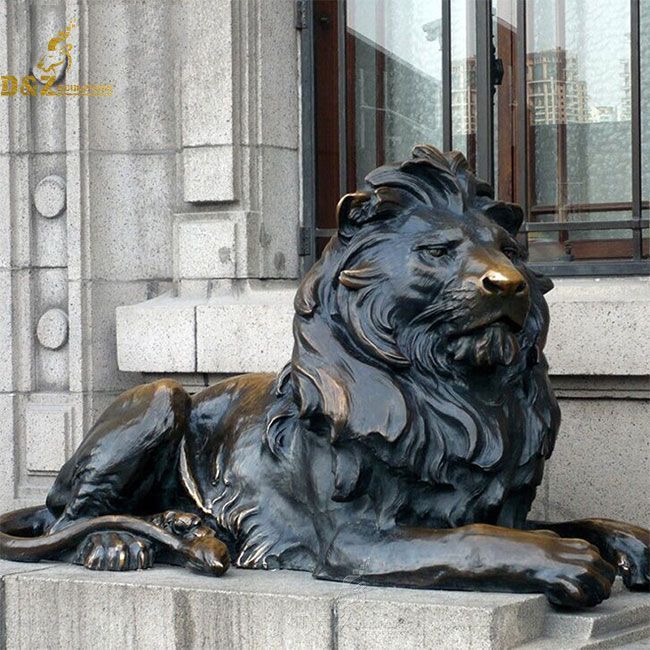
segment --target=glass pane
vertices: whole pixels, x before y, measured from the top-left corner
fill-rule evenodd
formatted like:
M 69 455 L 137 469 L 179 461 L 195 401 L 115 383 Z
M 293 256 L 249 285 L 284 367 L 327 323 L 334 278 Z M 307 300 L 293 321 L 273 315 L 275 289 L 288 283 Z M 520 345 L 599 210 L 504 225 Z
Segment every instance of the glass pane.
M 531 205 L 556 206 L 560 222 L 565 219 L 570 206 L 596 204 L 629 203 L 631 199 L 630 37 L 630 0 L 531 0 L 528 4 L 527 82 L 529 117 L 529 164 Z
M 633 247 L 632 230 L 625 230 L 559 231 L 535 232 L 529 234 L 529 258 L 531 262 L 565 262 L 599 260 L 628 260 L 633 258 Z M 593 215 L 594 220 L 602 220 L 599 215 Z
M 384 162 L 406 158 L 414 144 L 430 143 L 442 148 L 442 97 L 441 0 L 347 0 L 347 38 L 346 49 L 348 88 L 348 144 L 348 186 L 359 186 L 367 172 Z
M 476 37 L 475 0 L 451 0 L 450 7 L 451 37 L 451 92 L 452 114 L 452 148 L 463 152 L 472 168 L 476 167 L 476 121 L 477 99 L 476 72 Z

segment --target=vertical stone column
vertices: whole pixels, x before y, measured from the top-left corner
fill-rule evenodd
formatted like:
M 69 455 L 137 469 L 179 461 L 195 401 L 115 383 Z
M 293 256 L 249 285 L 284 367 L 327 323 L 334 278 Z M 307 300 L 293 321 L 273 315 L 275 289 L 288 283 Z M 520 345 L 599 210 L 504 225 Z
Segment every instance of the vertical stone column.
M 55 472 L 81 438 L 83 427 L 83 394 L 80 379 L 84 353 L 78 334 L 81 314 L 81 295 L 69 289 L 73 271 L 69 261 L 75 257 L 69 239 L 71 223 L 78 211 L 76 192 L 69 196 L 69 183 L 78 184 L 78 177 L 69 178 L 67 151 L 74 148 L 79 131 L 75 118 L 77 100 L 34 96 L 19 92 L 13 96 L 2 96 L 0 106 L 2 132 L 0 136 L 2 161 L 0 169 L 5 196 L 3 203 L 2 277 L 3 323 L 2 332 L 3 364 L 1 381 L 3 470 L 0 476 L 0 502 L 3 507 L 22 505 L 41 499 Z M 76 2 L 47 3 L 3 2 L 0 6 L 0 71 L 20 78 L 30 73 L 32 67 L 45 52 L 48 42 L 70 22 L 79 20 Z M 71 32 L 67 43 L 77 47 L 77 35 Z M 72 65 L 70 79 L 77 71 Z
M 298 37 L 293 22 L 293 3 L 289 0 L 271 3 L 254 0 L 243 2 L 232 0 L 186 0 L 183 4 L 184 43 L 181 48 L 182 162 L 182 198 L 194 208 L 177 215 L 175 227 L 175 275 L 182 289 L 206 287 L 209 280 L 241 278 L 297 278 L 299 271 L 297 237 L 300 220 L 299 197 L 299 166 Z

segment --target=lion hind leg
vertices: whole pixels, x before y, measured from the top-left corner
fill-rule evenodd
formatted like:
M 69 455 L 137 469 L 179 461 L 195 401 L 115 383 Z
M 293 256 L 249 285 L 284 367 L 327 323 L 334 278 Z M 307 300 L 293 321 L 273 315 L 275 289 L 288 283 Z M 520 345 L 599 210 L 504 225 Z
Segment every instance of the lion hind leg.
M 50 531 L 61 530 L 75 521 L 110 514 L 127 514 L 144 515 L 153 513 L 174 504 L 166 503 L 175 495 L 176 475 L 174 469 L 180 441 L 184 433 L 191 406 L 190 398 L 181 385 L 171 380 L 162 380 L 139 386 L 120 395 L 99 418 L 79 447 L 62 468 L 47 499 L 47 506 L 58 519 Z

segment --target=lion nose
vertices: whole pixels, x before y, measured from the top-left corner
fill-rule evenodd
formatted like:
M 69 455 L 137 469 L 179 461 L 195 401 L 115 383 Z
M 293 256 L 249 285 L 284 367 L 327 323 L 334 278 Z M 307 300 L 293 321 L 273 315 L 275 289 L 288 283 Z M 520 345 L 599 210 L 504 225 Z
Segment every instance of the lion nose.
M 523 276 L 514 268 L 512 271 L 506 272 L 494 270 L 490 270 L 485 273 L 481 279 L 481 288 L 484 293 L 492 295 L 509 296 L 525 294 L 528 288 Z

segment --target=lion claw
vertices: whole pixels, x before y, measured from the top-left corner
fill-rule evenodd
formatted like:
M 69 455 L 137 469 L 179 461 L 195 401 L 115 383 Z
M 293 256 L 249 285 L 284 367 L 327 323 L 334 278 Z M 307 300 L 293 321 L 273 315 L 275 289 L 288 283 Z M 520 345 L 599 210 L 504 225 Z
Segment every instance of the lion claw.
M 115 532 L 109 531 L 88 535 L 79 548 L 77 561 L 88 569 L 100 571 L 129 571 L 147 569 L 153 565 L 154 553 L 151 543 L 128 532 Z

